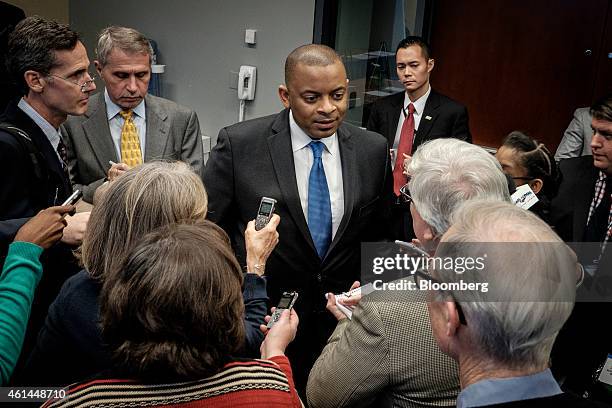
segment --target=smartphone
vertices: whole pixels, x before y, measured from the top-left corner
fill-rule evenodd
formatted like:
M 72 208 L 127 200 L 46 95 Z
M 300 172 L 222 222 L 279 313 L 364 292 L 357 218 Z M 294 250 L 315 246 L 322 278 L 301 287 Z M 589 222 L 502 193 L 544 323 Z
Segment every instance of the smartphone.
M 81 199 L 83 195 L 82 191 L 81 191 L 77 189 L 62 203 L 62 206 L 70 205 L 74 205 Z
M 298 297 L 298 292 L 284 292 L 274 312 L 271 317 L 270 321 L 268 322 L 267 327 L 269 329 L 279 320 L 282 313 L 285 309 L 291 310 L 294 304 Z
M 408 252 L 417 253 L 415 254 L 429 258 L 430 256 L 426 251 L 422 249 L 411 243 L 403 241 L 397 240 L 396 239 L 395 244 L 398 245 L 401 249 L 406 250 L 408 250 Z
M 277 201 L 275 199 L 267 197 L 262 197 L 260 203 L 259 209 L 256 217 L 255 224 L 255 230 L 260 230 L 266 226 L 270 220 L 274 211 L 274 208 Z

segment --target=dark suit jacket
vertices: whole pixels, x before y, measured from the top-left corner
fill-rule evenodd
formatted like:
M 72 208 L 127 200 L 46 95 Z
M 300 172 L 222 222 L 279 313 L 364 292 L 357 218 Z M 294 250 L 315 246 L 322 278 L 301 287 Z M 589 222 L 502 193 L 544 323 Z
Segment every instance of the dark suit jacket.
M 0 220 L 7 221 L 1 223 L 1 237 L 0 256 L 4 253 L 17 231 L 27 219 L 46 207 L 61 204 L 72 192 L 72 187 L 62 168 L 56 152 L 44 133 L 13 101 L 10 103 L 0 121 L 14 125 L 27 133 L 40 153 L 41 162 L 39 167 L 45 176 L 41 179 L 34 176 L 32 160 L 13 135 L 0 131 Z M 64 280 L 78 270 L 70 248 L 60 243 L 45 251 L 41 257 L 43 268 L 43 276 L 36 292 L 30 317 L 30 321 L 23 348 L 24 355 L 32 347 L 38 328 L 42 325 L 48 306 L 57 294 Z
M 61 126 L 67 149 L 70 177 L 75 187 L 83 191 L 85 201 L 92 203 L 95 190 L 102 184 L 110 167 L 109 160 L 119 162 L 110 132 L 103 91 L 90 98 L 87 112 L 82 116 L 72 116 Z M 196 113 L 192 110 L 165 99 L 147 94 L 145 98 L 146 114 L 146 123 L 145 162 L 158 159 L 181 160 L 190 165 L 198 175 L 201 175 L 203 163 L 203 153 L 200 129 Z
M 11 103 L 0 120 L 0 122 L 8 123 L 22 130 L 28 134 L 43 160 L 39 167 L 43 170 L 44 179 L 40 180 L 34 176 L 34 169 L 31 158 L 25 150 L 13 135 L 0 131 L 0 195 L 0 220 L 30 217 L 46 207 L 61 204 L 72 192 L 72 188 L 61 167 L 60 161 L 55 150 L 42 131 L 15 103 Z M 19 226 L 15 225 L 15 233 Z
M 563 159 L 559 165 L 562 178 L 558 193 L 551 203 L 551 221 L 557 233 L 565 242 L 582 242 L 586 226 L 590 205 L 593 199 L 595 183 L 600 172 L 593 164 L 593 155 Z
M 557 337 L 552 352 L 552 369 L 557 379 L 564 379 L 564 388 L 580 394 L 591 382 L 591 374 L 598 365 L 602 363 L 610 350 L 609 340 L 600 334 L 606 318 L 612 311 L 612 305 L 609 301 L 612 293 L 612 245 L 609 244 L 602 257 L 599 269 L 594 278 L 586 277 L 584 282 L 577 290 L 577 301 L 572 313 Z M 595 183 L 599 173 L 598 169 L 593 166 L 593 156 L 583 156 L 561 160 L 559 165 L 562 179 L 558 194 L 551 203 L 551 222 L 555 230 L 565 242 L 583 242 L 590 205 L 593 199 Z M 583 299 L 596 300 L 604 298 L 605 302 L 581 301 Z M 575 245 L 576 251 L 579 257 L 581 256 L 581 246 Z M 591 244 L 597 251 L 599 244 Z
M 343 219 L 323 261 L 317 255 L 300 202 L 296 180 L 287 109 L 278 114 L 239 123 L 222 129 L 204 172 L 204 180 L 209 196 L 209 219 L 221 225 L 230 236 L 239 261 L 245 266 L 244 231 L 249 220 L 254 220 L 262 195 L 277 199 L 276 212 L 281 218 L 278 230 L 281 240 L 267 261 L 268 293 L 273 304 L 277 303 L 283 291 L 297 290 L 300 295 L 295 307 L 300 315 L 297 344 L 303 345 L 299 358 L 307 358 L 300 366 L 296 363 L 298 382 L 304 387 L 308 371 L 336 324 L 325 310 L 324 293 L 345 291 L 360 275 L 360 242 L 380 240 L 385 234 L 385 208 L 392 193 L 388 148 L 386 141 L 381 136 L 344 123 L 337 131 L 341 159 L 345 206 Z
M 426 103 L 413 144 L 412 153 L 425 141 L 439 138 L 454 137 L 471 143 L 472 139 L 469 129 L 468 113 L 465 106 L 439 93 L 432 89 Z M 395 94 L 385 97 L 373 103 L 367 125 L 367 129 L 381 134 L 387 138 L 389 146 L 393 146 L 400 114 L 403 107 L 405 92 Z

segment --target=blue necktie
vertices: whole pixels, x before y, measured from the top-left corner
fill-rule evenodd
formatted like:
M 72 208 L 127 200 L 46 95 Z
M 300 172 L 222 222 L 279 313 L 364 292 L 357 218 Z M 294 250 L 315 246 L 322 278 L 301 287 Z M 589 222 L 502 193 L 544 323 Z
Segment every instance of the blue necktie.
M 318 254 L 322 260 L 325 255 L 331 242 L 332 230 L 332 219 L 330 197 L 322 160 L 322 153 L 324 146 L 323 142 L 313 141 L 309 145 L 313 153 L 313 162 L 309 176 L 308 199 L 308 223 L 311 235 Z

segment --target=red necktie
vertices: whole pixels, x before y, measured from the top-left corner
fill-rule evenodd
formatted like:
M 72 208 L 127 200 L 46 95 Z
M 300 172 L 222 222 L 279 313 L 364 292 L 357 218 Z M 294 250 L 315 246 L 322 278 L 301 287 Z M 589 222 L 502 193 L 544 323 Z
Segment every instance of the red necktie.
M 396 196 L 400 196 L 400 188 L 407 182 L 407 178 L 403 173 L 404 154 L 410 155 L 412 150 L 415 126 L 413 113 L 416 110 L 411 102 L 407 107 L 408 113 L 405 118 L 401 129 L 399 142 L 396 156 L 396 160 L 393 172 L 394 184 L 394 191 Z

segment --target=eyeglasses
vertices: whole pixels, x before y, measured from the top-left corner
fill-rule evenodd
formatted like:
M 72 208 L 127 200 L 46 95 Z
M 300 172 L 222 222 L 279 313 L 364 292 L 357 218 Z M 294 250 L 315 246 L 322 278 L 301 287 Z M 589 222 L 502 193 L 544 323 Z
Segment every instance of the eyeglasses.
M 534 180 L 534 177 L 510 177 L 514 180 L 524 180 L 529 181 Z
M 78 82 L 80 81 L 76 81 L 56 75 L 52 74 L 48 74 L 47 76 L 49 77 L 53 77 L 61 79 L 75 85 L 79 86 L 82 93 L 84 93 L 91 88 L 92 84 L 94 84 L 95 80 L 95 76 L 89 73 L 85 74 L 91 79 L 85 81 L 81 83 Z
M 412 198 L 410 194 L 409 188 L 409 184 L 404 184 L 399 190 L 400 194 L 399 198 L 403 204 L 409 204 L 412 202 Z
M 424 281 L 428 281 L 439 285 L 440 281 L 434 278 L 424 270 L 418 268 L 413 275 L 413 279 L 418 289 L 422 286 L 420 282 Z M 448 292 L 443 292 L 450 297 L 455 304 L 457 311 L 460 323 L 463 325 L 468 325 L 466 320 L 465 315 L 459 302 L 455 299 L 453 295 Z

